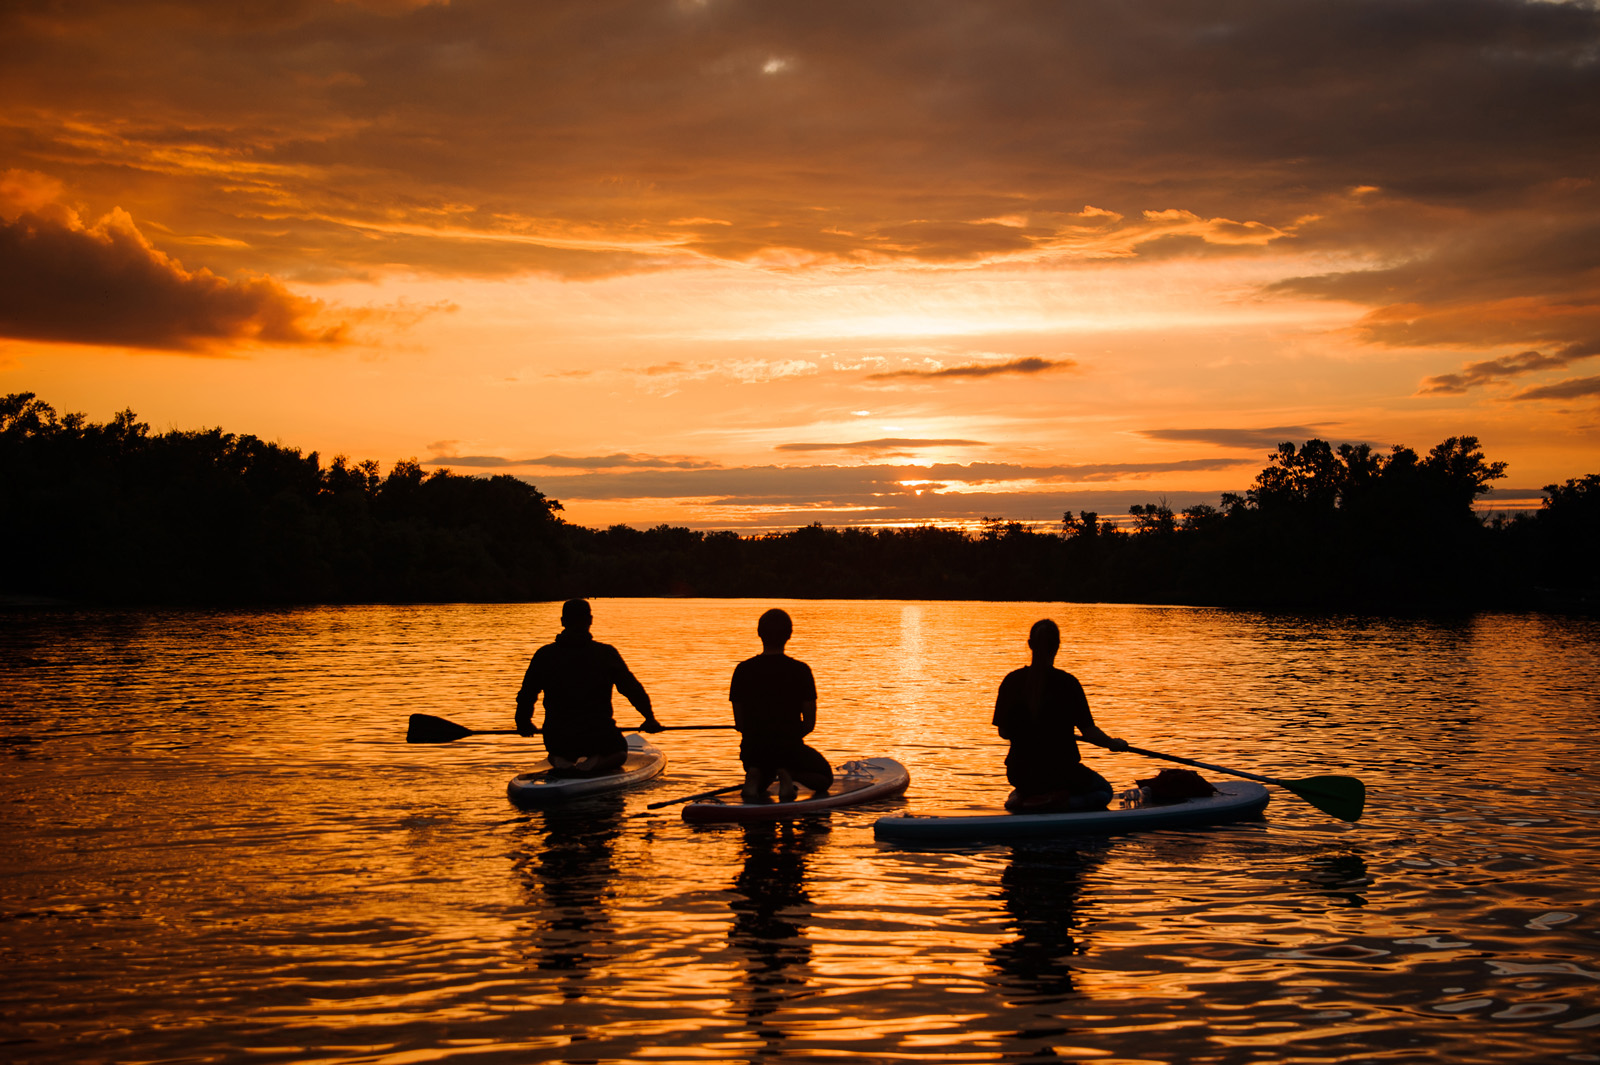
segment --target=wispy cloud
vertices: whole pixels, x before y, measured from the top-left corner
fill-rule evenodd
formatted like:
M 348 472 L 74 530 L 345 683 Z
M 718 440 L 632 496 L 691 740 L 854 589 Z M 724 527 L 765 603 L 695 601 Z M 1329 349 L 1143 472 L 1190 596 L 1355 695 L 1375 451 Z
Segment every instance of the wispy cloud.
M 854 466 L 755 466 L 692 470 L 670 470 L 529 477 L 550 496 L 592 500 L 717 498 L 755 502 L 767 499 L 808 500 L 817 504 L 847 500 L 856 502 L 906 494 L 941 494 L 957 488 L 1007 484 L 1010 491 L 1026 494 L 1028 484 L 1101 483 L 1138 480 L 1165 473 L 1222 472 L 1260 465 L 1257 458 L 1208 458 L 1170 461 L 1036 466 L 1006 463 L 934 464 L 926 466 L 881 464 Z
M 1073 359 L 1048 359 L 1040 357 L 1023 357 L 1000 363 L 984 363 L 924 369 L 909 369 L 874 373 L 867 376 L 867 380 L 967 378 L 979 378 L 1011 374 L 1032 374 L 1077 369 L 1078 363 Z
M 1418 394 L 1463 394 L 1473 387 L 1542 370 L 1566 367 L 1577 360 L 1592 357 L 1600 351 L 1585 351 L 1573 344 L 1559 351 L 1548 353 L 1533 350 L 1469 364 L 1459 373 L 1439 375 L 1425 379 Z M 1522 398 L 1528 394 L 1524 393 L 1517 398 Z
M 436 454 L 424 461 L 423 465 L 477 468 L 541 467 L 545 468 L 601 470 L 625 468 L 691 470 L 716 468 L 718 463 L 686 458 L 670 458 L 622 453 L 601 456 L 576 456 L 548 455 L 526 458 L 510 458 L 491 456 Z
M 1138 435 L 1158 440 L 1212 444 L 1221 447 L 1247 449 L 1274 448 L 1283 441 L 1302 441 L 1314 438 L 1326 438 L 1327 426 L 1317 425 L 1290 425 L 1250 429 L 1208 428 L 1139 430 Z
M 775 450 L 797 452 L 838 451 L 876 453 L 934 447 L 971 446 L 985 446 L 983 441 L 959 439 L 879 438 L 880 439 L 837 443 L 823 443 L 799 442 L 776 445 Z
M 838 466 L 754 466 L 695 471 L 625 471 L 524 477 L 554 499 L 573 502 L 646 501 L 718 513 L 716 519 L 687 522 L 704 527 L 774 528 L 819 521 L 842 524 L 878 521 L 960 522 L 991 515 L 1026 521 L 1058 521 L 1066 509 L 1090 509 L 1109 515 L 1126 513 L 1128 506 L 1164 498 L 1175 508 L 1198 502 L 1216 502 L 1217 492 L 1177 491 L 1136 488 L 1139 481 L 1168 472 L 1217 472 L 1227 479 L 1219 489 L 1242 487 L 1244 469 L 1256 461 L 1205 459 L 1158 463 L 1087 464 L 1071 466 L 1029 466 L 999 463 Z M 1068 484 L 1097 485 L 1093 488 L 1066 488 Z
M 1600 375 L 1592 377 L 1573 379 L 1549 385 L 1532 388 L 1516 394 L 1513 398 L 1519 400 L 1554 399 L 1572 399 L 1600 395 Z

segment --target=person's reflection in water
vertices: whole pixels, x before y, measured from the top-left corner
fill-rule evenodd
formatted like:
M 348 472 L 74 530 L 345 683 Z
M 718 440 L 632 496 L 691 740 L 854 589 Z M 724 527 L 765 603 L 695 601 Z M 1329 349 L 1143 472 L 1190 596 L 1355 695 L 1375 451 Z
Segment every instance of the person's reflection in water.
M 625 801 L 621 795 L 605 795 L 553 807 L 535 814 L 527 824 L 520 826 L 512 855 L 515 871 L 525 886 L 534 923 L 532 962 L 537 969 L 561 974 L 562 995 L 569 1000 L 584 997 L 584 979 L 591 967 L 604 956 L 603 947 L 614 939 L 606 907 L 616 872 L 612 848 L 621 831 Z
M 1011 860 L 1000 881 L 1000 898 L 1016 938 L 997 945 L 990 953 L 1011 1006 L 1032 1010 L 1062 1002 L 1075 994 L 1072 958 L 1088 951 L 1078 906 L 1087 874 L 1100 862 L 1102 854 L 1047 844 L 1015 845 Z M 1029 1041 L 1049 1039 L 1067 1030 L 1052 1011 L 1039 1011 L 1018 1027 L 1016 1038 Z
M 749 1018 L 753 1032 L 763 1041 L 758 1056 L 781 1056 L 785 1052 L 787 1036 L 773 1018 L 806 985 L 805 971 L 812 954 L 806 932 L 811 903 L 805 887 L 806 861 L 830 831 L 826 824 L 765 823 L 745 825 L 743 866 L 734 883 L 734 919 L 729 936 L 730 946 L 746 953 L 747 1001 L 733 1011 Z

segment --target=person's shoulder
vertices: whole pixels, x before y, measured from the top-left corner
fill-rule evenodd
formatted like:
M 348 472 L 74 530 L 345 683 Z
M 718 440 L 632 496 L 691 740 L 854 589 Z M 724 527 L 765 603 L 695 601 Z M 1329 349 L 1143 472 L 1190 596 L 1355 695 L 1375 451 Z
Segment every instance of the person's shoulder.
M 759 667 L 762 656 L 758 654 L 741 661 L 735 666 L 735 671 L 754 669 Z

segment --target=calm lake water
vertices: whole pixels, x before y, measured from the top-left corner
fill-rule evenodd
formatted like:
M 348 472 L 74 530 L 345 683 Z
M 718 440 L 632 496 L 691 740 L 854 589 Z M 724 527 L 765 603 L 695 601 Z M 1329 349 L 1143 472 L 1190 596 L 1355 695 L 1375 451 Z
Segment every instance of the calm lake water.
M 663 733 L 668 772 L 643 790 L 544 813 L 519 811 L 505 800 L 505 782 L 538 756 L 537 740 L 481 736 L 438 747 L 404 744 L 407 714 L 426 711 L 477 728 L 507 728 L 526 658 L 557 631 L 558 604 L 327 608 L 238 612 L 0 612 L 0 1059 L 23 1062 L 413 1062 L 1092 1061 L 1097 1062 L 1600 1061 L 1600 622 L 1535 614 L 1486 614 L 1447 619 L 1267 615 L 1184 608 L 1041 604 L 802 601 L 785 603 L 797 625 L 790 651 L 813 665 L 821 695 L 816 745 L 835 760 L 889 754 L 912 770 L 905 798 L 783 826 L 691 828 L 673 808 L 642 817 L 646 803 L 738 781 L 734 733 Z M 1275 775 L 1357 774 L 1370 788 L 1362 822 L 1338 823 L 1278 788 L 1262 820 L 1230 826 L 1059 842 L 920 850 L 875 843 L 871 823 L 885 812 L 992 807 L 1007 791 L 989 715 L 1000 677 L 1026 660 L 1026 628 L 1046 615 L 1063 627 L 1062 665 L 1081 677 L 1101 726 L 1142 746 Z M 759 649 L 753 627 L 767 600 L 596 600 L 595 636 L 618 646 L 669 724 L 727 722 L 731 667 Z M 1165 764 L 1087 747 L 1087 758 L 1120 788 Z

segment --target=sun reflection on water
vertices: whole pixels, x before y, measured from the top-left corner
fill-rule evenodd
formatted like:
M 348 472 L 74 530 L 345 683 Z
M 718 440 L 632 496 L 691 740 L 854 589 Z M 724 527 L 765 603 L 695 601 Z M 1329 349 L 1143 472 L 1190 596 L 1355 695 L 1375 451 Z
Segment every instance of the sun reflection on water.
M 1260 616 L 1184 608 L 804 601 L 784 604 L 797 622 L 791 653 L 813 664 L 820 691 L 817 745 L 836 760 L 884 753 L 912 767 L 906 797 L 783 826 L 697 828 L 643 804 L 737 781 L 737 738 L 723 731 L 664 733 L 668 772 L 640 791 L 547 811 L 518 811 L 504 800 L 504 782 L 538 753 L 526 740 L 485 738 L 426 748 L 402 743 L 406 714 L 421 709 L 479 728 L 506 728 L 526 657 L 557 630 L 557 604 L 359 608 L 219 613 L 0 615 L 0 765 L 8 874 L 0 880 L 0 1038 L 16 1061 L 276 1058 L 281 1061 L 868 1060 L 1332 1061 L 1434 1056 L 1481 1061 L 1586 1060 L 1600 1016 L 1596 909 L 1600 631 L 1592 621 L 1522 614 L 1429 619 Z M 1024 659 L 1026 627 L 1044 615 L 1063 626 L 1062 664 L 1083 679 L 1098 721 L 1141 745 L 1287 776 L 1340 771 L 1366 778 L 1373 796 L 1359 825 L 1331 822 L 1279 790 L 1261 822 L 1103 839 L 919 850 L 875 843 L 870 822 L 884 811 L 991 808 L 1004 797 L 1003 746 L 989 724 L 995 684 Z M 725 723 L 731 666 L 758 649 L 753 626 L 766 601 L 597 601 L 596 635 L 621 649 L 668 724 Z M 1094 749 L 1087 757 L 1121 787 L 1150 763 Z

